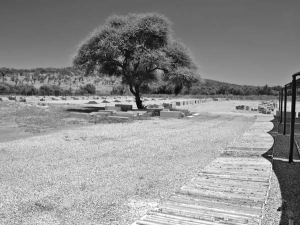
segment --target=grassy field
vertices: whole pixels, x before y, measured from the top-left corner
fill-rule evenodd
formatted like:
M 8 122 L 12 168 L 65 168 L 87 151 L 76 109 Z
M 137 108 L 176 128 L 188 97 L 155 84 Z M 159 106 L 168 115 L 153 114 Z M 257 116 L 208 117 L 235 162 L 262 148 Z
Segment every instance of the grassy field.
M 255 117 L 254 113 L 235 112 L 234 105 L 241 102 L 209 102 L 190 109 L 191 111 L 200 112 L 199 116 L 189 119 L 165 119 L 153 118 L 149 120 L 135 121 L 128 123 L 87 125 L 72 126 L 66 129 L 68 113 L 64 107 L 53 107 L 46 110 L 21 108 L 20 106 L 5 106 L 1 103 L 1 117 L 6 121 L 11 121 L 17 124 L 24 124 L 31 129 L 32 124 L 43 124 L 46 130 L 52 128 L 58 131 L 23 139 L 0 143 L 0 224 L 130 224 L 170 195 L 178 188 L 195 176 L 197 172 L 207 165 L 225 148 L 226 144 L 244 133 L 253 122 Z M 7 111 L 9 107 L 16 107 L 14 112 Z M 38 110 L 33 112 L 29 110 Z

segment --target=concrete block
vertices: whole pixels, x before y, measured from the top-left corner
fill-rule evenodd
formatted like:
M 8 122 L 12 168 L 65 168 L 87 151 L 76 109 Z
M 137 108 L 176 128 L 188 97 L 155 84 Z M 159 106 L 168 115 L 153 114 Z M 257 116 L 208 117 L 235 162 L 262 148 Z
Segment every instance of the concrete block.
M 113 116 L 126 117 L 130 118 L 134 117 L 134 114 L 129 112 L 117 112 L 113 114 Z
M 15 101 L 16 100 L 16 96 L 9 96 L 8 99 L 10 100 L 14 100 Z
M 90 116 L 89 114 L 85 113 L 70 112 L 70 117 L 75 118 L 89 120 Z
M 114 119 L 118 119 L 127 120 L 130 118 L 128 117 L 114 116 L 108 116 L 108 118 Z
M 183 109 L 170 109 L 170 111 L 175 111 L 183 113 L 185 116 L 189 116 L 191 114 L 189 110 Z
M 121 107 L 111 106 L 105 106 L 105 110 L 110 110 L 117 111 L 121 111 Z
M 132 110 L 132 105 L 126 104 L 115 104 L 115 107 L 120 107 L 121 109 L 121 111 L 125 111 Z
M 171 108 L 176 108 L 176 104 L 177 103 L 174 102 L 170 103 Z
M 18 101 L 20 102 L 26 102 L 26 100 L 27 99 L 23 98 Z
M 183 113 L 179 111 L 161 111 L 160 113 L 160 117 L 163 118 L 174 118 L 178 119 L 183 117 Z
M 128 111 L 126 112 L 132 113 L 136 116 L 140 116 L 148 113 L 147 112 L 145 109 L 145 111 L 141 111 L 137 110 L 138 111 Z
M 147 112 L 151 113 L 151 116 L 160 116 L 160 112 L 164 109 L 162 108 L 154 108 L 152 109 L 147 109 Z
M 112 114 L 118 111 L 115 110 L 98 110 L 98 112 L 106 112 L 110 114 L 110 115 L 114 115 Z
M 110 112 L 103 112 L 97 111 L 99 112 L 93 112 L 89 114 L 91 115 L 104 116 L 108 116 L 113 114 Z
M 5 97 L 0 97 L 0 101 L 7 101 L 9 99 Z

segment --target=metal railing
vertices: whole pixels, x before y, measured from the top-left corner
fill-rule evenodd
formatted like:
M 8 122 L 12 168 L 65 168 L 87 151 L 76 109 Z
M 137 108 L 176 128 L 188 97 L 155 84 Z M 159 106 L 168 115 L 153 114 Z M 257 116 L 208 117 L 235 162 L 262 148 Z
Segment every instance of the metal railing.
M 288 89 L 292 89 L 291 111 L 290 119 L 290 130 L 289 151 L 289 163 L 293 163 L 293 153 L 295 141 L 295 127 L 296 107 L 296 97 L 297 87 L 300 87 L 300 78 L 296 80 L 297 76 L 300 76 L 300 72 L 293 74 L 292 77 L 292 82 L 291 82 L 287 84 L 282 88 L 280 93 L 279 96 L 279 103 L 280 119 L 280 123 L 284 122 L 283 123 L 283 135 L 286 135 L 287 115 L 287 93 Z

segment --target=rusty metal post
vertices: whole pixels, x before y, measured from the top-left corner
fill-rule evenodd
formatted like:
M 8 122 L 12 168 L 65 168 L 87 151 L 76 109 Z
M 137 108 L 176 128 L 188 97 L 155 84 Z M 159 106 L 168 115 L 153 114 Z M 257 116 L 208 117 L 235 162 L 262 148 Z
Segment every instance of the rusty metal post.
M 287 86 L 285 86 L 284 89 L 284 126 L 283 135 L 287 134 L 286 133 L 286 121 L 287 107 Z
M 292 163 L 293 161 L 293 155 L 294 139 L 294 135 L 295 117 L 295 113 L 296 95 L 296 74 L 293 75 L 292 88 L 292 95 L 291 110 L 291 114 L 290 131 L 290 141 L 289 158 L 289 163 Z

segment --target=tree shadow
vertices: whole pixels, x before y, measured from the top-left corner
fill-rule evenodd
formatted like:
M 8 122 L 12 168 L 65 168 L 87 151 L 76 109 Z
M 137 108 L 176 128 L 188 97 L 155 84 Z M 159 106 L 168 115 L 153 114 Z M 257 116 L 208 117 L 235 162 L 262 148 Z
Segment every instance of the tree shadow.
M 272 122 L 274 126 L 272 130 L 268 132 L 274 139 L 274 145 L 265 154 L 261 155 L 272 163 L 272 168 L 278 180 L 279 184 L 282 201 L 282 206 L 277 209 L 281 212 L 280 224 L 289 224 L 289 218 L 294 218 L 294 225 L 300 225 L 300 158 L 296 146 L 294 146 L 294 150 L 293 154 L 294 162 L 290 163 L 288 162 L 289 154 L 289 135 L 282 135 L 282 124 L 280 124 L 276 118 Z M 295 137 L 300 143 L 300 136 Z
M 98 112 L 100 110 L 105 110 L 105 107 L 85 107 L 81 108 L 69 108 L 64 111 L 73 112 L 85 113 Z

